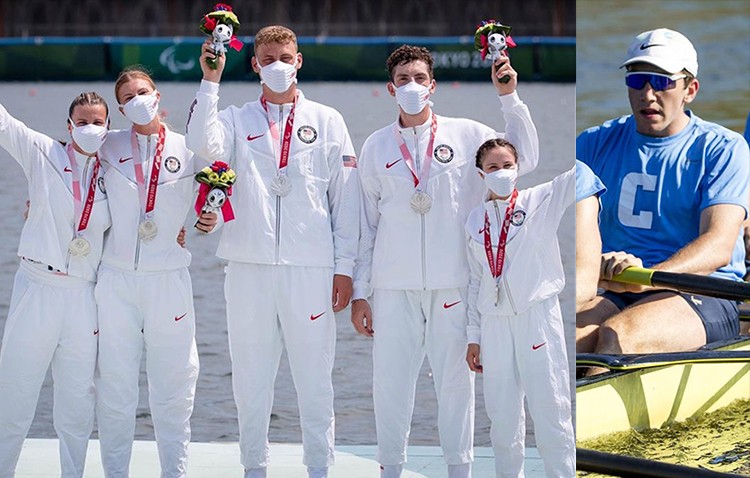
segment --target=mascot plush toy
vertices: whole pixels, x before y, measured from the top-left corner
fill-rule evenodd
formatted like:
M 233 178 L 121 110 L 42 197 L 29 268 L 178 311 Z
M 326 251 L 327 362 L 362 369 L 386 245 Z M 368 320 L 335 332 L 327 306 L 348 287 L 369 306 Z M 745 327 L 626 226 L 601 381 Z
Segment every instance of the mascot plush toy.
M 199 27 L 202 32 L 213 37 L 213 49 L 216 53 L 217 57 L 226 53 L 226 45 L 228 44 L 230 48 L 240 51 L 243 45 L 241 41 L 236 37 L 235 33 L 239 28 L 240 24 L 235 14 L 230 6 L 225 4 L 216 4 L 213 11 L 205 15 L 202 19 Z M 214 69 L 216 68 L 215 59 L 213 61 L 209 60 L 208 64 Z
M 474 39 L 474 46 L 480 52 L 482 60 L 489 59 L 494 61 L 503 56 L 507 56 L 506 48 L 517 46 L 509 34 L 512 27 L 500 23 L 495 20 L 482 21 L 476 29 Z M 511 78 L 507 75 L 499 79 L 500 82 L 507 83 Z

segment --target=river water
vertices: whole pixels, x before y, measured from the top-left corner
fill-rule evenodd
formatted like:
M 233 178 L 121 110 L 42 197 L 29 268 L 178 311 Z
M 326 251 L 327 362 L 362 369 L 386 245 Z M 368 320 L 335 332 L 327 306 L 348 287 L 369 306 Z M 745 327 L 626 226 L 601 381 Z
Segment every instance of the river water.
M 186 240 L 194 258 L 190 267 L 195 297 L 198 348 L 201 362 L 192 427 L 193 441 L 237 441 L 238 429 L 232 393 L 223 292 L 223 264 L 214 255 L 219 236 L 198 237 L 191 229 Z M 375 444 L 372 394 L 371 341 L 355 334 L 347 310 L 337 315 L 338 337 L 334 377 L 337 444 Z M 521 83 L 519 93 L 530 109 L 539 133 L 541 155 L 538 170 L 520 179 L 519 186 L 524 187 L 549 180 L 572 166 L 574 157 L 574 120 L 575 90 L 573 84 L 547 84 Z M 111 83 L 0 83 L 0 102 L 9 112 L 35 129 L 57 139 L 68 140 L 65 122 L 69 102 L 81 91 L 95 90 L 102 94 L 111 106 L 115 104 Z M 384 83 L 311 83 L 300 85 L 307 97 L 339 109 L 346 120 L 355 148 L 358 152 L 369 133 L 395 120 L 396 103 L 387 93 Z M 16 251 L 23 220 L 21 216 L 28 190 L 20 168 L 5 151 L 0 149 L 0 160 L 4 173 L 0 177 L 0 197 L 5 206 L 3 235 L 0 241 L 0 329 L 4 326 L 17 262 Z M 472 118 L 502 130 L 504 126 L 494 88 L 488 84 L 438 83 L 434 109 L 438 114 Z M 287 361 L 283 357 L 277 380 L 269 440 L 273 442 L 301 442 L 296 398 Z M 425 361 L 418 383 L 411 444 L 437 445 L 436 402 L 428 365 Z M 558 232 L 568 285 L 560 296 L 566 327 L 570 359 L 574 355 L 574 211 L 570 207 Z M 183 132 L 188 108 L 198 86 L 192 83 L 161 83 L 162 108 L 167 114 L 166 120 L 177 132 Z M 42 390 L 36 416 L 30 431 L 30 437 L 54 437 L 51 421 L 51 381 L 49 376 Z M 225 83 L 221 89 L 220 108 L 257 99 L 260 85 L 253 83 Z M 148 410 L 146 378 L 142 372 L 140 402 L 137 413 L 136 439 L 153 439 L 153 428 Z M 489 421 L 484 410 L 481 377 L 477 382 L 476 445 L 489 446 Z M 122 128 L 128 125 L 118 111 L 112 111 L 112 128 Z M 530 428 L 528 443 L 534 444 L 533 432 Z

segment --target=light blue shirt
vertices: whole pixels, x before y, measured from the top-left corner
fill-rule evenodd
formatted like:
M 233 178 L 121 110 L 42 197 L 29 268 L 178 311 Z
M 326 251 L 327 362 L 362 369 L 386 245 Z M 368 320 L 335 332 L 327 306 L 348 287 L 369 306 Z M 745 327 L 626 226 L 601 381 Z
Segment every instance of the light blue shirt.
M 700 216 L 703 209 L 718 204 L 733 204 L 743 207 L 747 216 L 748 189 L 750 180 L 750 153 L 747 143 L 742 136 L 716 124 L 704 121 L 688 111 L 689 124 L 677 134 L 662 139 L 637 133 L 634 118 L 630 115 L 607 121 L 603 125 L 586 130 L 577 137 L 577 158 L 590 166 L 592 170 L 608 187 L 608 194 L 603 195 L 600 227 L 604 252 L 625 251 L 640 258 L 646 268 L 664 261 L 699 236 Z M 742 234 L 739 230 L 731 261 L 712 275 L 740 281 L 745 273 L 744 260 L 745 254 Z
M 600 196 L 606 191 L 606 188 L 601 181 L 586 164 L 577 159 L 576 160 L 576 203 L 593 195 Z

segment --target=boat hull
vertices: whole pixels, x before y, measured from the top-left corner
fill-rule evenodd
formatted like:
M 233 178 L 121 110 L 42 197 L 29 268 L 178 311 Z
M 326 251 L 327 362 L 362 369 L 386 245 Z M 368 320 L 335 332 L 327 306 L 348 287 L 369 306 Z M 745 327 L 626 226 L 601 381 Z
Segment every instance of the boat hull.
M 610 433 L 635 429 L 659 428 L 666 424 L 699 416 L 723 407 L 737 399 L 750 399 L 750 361 L 731 363 L 700 363 L 672 364 L 658 367 L 607 373 L 597 377 L 578 380 L 576 388 L 577 420 L 576 434 L 578 442 Z M 723 345 L 716 350 L 726 351 L 750 351 L 750 337 Z

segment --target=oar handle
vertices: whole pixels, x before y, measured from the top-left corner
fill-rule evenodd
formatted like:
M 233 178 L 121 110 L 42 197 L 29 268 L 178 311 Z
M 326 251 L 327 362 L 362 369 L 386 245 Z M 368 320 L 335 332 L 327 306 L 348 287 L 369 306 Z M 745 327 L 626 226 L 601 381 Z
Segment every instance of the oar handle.
M 737 301 L 745 301 L 750 300 L 750 284 L 742 281 L 736 281 L 709 276 L 695 274 L 667 272 L 635 267 L 630 267 L 612 278 L 616 281 L 647 286 L 670 288 L 685 293 L 703 295 Z
M 650 269 L 635 267 L 629 267 L 619 274 L 613 277 L 612 280 L 627 283 L 648 286 L 652 286 L 652 277 L 655 271 Z

